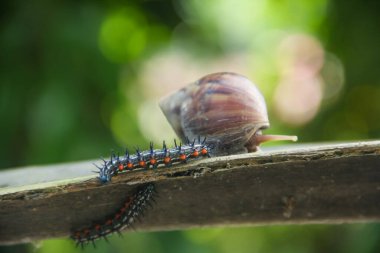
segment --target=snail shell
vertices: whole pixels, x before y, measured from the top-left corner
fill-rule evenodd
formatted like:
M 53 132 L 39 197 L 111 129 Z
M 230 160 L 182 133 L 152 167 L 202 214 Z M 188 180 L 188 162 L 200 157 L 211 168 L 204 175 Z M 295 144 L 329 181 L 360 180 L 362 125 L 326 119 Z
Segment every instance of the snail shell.
M 192 139 L 202 136 L 207 137 L 207 143 L 213 147 L 213 153 L 219 155 L 252 152 L 256 151 L 261 142 L 272 140 L 297 140 L 297 136 L 266 135 L 262 135 L 261 130 L 270 127 L 265 101 L 262 95 L 256 86 L 244 76 L 238 74 L 226 72 L 222 72 L 208 75 L 193 83 L 164 98 L 160 102 L 160 106 L 166 117 L 178 136 L 183 140 L 187 138 Z

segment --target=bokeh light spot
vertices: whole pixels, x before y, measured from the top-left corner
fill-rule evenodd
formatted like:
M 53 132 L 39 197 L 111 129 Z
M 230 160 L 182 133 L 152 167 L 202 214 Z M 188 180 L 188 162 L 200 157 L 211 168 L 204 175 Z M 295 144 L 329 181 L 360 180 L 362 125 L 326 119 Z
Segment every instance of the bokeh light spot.
M 314 37 L 304 34 L 286 36 L 279 45 L 278 56 L 280 79 L 278 86 L 275 92 L 274 101 L 275 110 L 279 118 L 284 122 L 290 125 L 302 125 L 312 120 L 317 114 L 323 98 L 323 90 L 324 82 L 320 75 L 320 72 L 324 63 L 324 51 L 321 45 Z
M 147 29 L 145 20 L 141 14 L 137 10 L 131 9 L 124 9 L 124 10 L 116 12 L 108 16 L 101 25 L 99 37 L 99 47 L 106 58 L 111 61 L 117 63 L 121 63 L 138 58 L 144 50 L 146 46 L 147 34 Z

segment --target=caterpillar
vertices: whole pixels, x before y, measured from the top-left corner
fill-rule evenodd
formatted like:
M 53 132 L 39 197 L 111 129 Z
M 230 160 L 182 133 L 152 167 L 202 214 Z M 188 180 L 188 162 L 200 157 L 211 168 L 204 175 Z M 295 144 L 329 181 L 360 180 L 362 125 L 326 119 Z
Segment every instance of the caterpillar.
M 163 165 L 169 168 L 172 164 L 181 163 L 186 163 L 188 159 L 193 159 L 201 157 L 210 157 L 210 151 L 211 147 L 206 144 L 206 139 L 205 137 L 202 142 L 199 136 L 197 143 L 195 139 L 192 142 L 186 137 L 186 143 L 177 145 L 176 140 L 174 140 L 174 148 L 167 148 L 165 141 L 163 141 L 162 149 L 154 149 L 152 141 L 150 144 L 150 149 L 145 151 L 140 151 L 137 147 L 136 154 L 130 154 L 128 150 L 126 150 L 125 155 L 121 157 L 114 154 L 112 154 L 110 160 L 107 161 L 103 159 L 103 166 L 96 166 L 99 170 L 99 174 L 98 178 L 101 183 L 107 183 L 111 181 L 111 178 L 119 173 L 130 171 L 137 169 L 146 169 L 151 168 L 156 169 L 158 166 Z
M 103 238 L 107 241 L 107 237 L 106 236 L 115 232 L 120 234 L 120 230 L 130 227 L 137 218 L 143 214 L 147 205 L 151 205 L 151 201 L 155 201 L 154 200 L 155 187 L 153 183 L 148 183 L 150 184 L 145 185 L 139 189 L 137 191 L 133 196 L 127 198 L 126 202 L 124 204 L 118 211 L 115 215 L 110 216 L 109 218 L 102 222 L 95 222 L 92 226 L 79 230 L 74 231 L 70 237 L 76 242 L 77 248 L 79 245 L 83 248 L 84 245 L 91 242 L 95 248 L 95 240 Z

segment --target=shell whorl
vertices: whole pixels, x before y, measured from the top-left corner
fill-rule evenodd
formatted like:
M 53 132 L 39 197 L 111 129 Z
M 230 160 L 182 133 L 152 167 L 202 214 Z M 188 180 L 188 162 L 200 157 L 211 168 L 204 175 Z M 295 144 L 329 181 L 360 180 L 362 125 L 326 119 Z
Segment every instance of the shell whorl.
M 176 92 L 164 98 L 160 102 L 160 106 L 163 112 L 176 133 L 182 140 L 186 137 L 193 138 L 197 136 L 207 136 L 208 142 L 215 147 L 213 152 L 218 155 L 242 153 L 255 151 L 262 140 L 278 139 L 278 135 L 276 138 L 258 138 L 262 130 L 269 127 L 269 122 L 266 105 L 264 98 L 256 86 L 248 79 L 241 75 L 229 72 L 221 72 L 208 75 L 190 84 Z M 288 136 L 283 136 L 280 138 L 289 140 Z

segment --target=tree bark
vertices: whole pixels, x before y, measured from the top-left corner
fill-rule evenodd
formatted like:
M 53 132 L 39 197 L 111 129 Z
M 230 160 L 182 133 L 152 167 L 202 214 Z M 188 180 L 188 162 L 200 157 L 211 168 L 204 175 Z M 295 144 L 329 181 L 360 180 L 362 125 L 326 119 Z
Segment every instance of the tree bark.
M 103 185 L 93 176 L 75 178 L 20 186 L 20 184 L 10 180 L 8 187 L 0 188 L 0 244 L 10 244 L 54 237 L 69 236 L 71 230 L 86 226 L 115 213 L 135 190 L 137 186 L 149 182 L 154 182 L 157 190 L 156 203 L 146 211 L 142 221 L 135 224 L 135 229 L 144 231 L 185 229 L 197 227 L 315 223 L 330 223 L 380 221 L 380 141 L 329 145 L 315 145 L 307 148 L 218 157 L 199 160 L 170 168 L 161 168 L 154 170 L 129 172 L 113 177 L 111 183 Z M 0 173 L 0 177 L 4 180 L 4 176 L 21 175 L 26 178 L 33 177 L 41 167 L 35 167 Z M 78 171 L 88 171 L 92 166 L 90 162 L 67 164 L 67 168 L 74 168 Z M 46 176 L 50 173 L 63 174 L 66 165 L 43 167 Z

